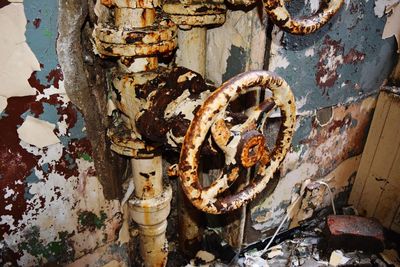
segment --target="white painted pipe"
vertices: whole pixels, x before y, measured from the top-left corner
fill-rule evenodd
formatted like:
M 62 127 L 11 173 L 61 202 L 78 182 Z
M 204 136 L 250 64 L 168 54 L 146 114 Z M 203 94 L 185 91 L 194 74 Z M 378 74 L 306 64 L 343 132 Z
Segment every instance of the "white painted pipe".
M 135 196 L 142 199 L 147 199 L 152 198 L 158 196 L 163 192 L 162 173 L 162 161 L 161 156 L 157 156 L 147 159 L 138 159 L 132 158 L 131 161 L 134 182 L 135 188 Z
M 157 156 L 147 159 L 131 159 L 132 165 L 133 177 L 135 188 L 135 197 L 129 201 L 130 213 L 131 218 L 139 225 L 140 245 L 140 250 L 142 258 L 146 267 L 161 266 L 165 266 L 167 261 L 168 251 L 168 243 L 165 236 L 167 225 L 167 220 L 170 210 L 170 204 L 172 197 L 172 190 L 170 186 L 163 188 L 162 177 L 162 160 L 161 156 Z
M 178 29 L 178 50 L 176 56 L 176 61 L 177 65 L 185 67 L 198 73 L 204 78 L 206 73 L 206 41 L 207 27 L 193 27 L 189 29 Z M 198 219 L 202 216 L 201 212 L 196 209 L 189 203 L 179 203 L 179 240 L 181 249 L 186 253 L 190 255 L 194 253 L 202 239 L 202 234 L 203 230 L 198 225 Z M 177 191 L 183 201 L 188 201 L 181 190 Z
M 155 22 L 156 16 L 156 12 L 154 8 L 147 9 L 137 8 L 115 8 L 114 14 L 115 18 L 115 25 L 120 28 L 129 27 L 127 28 L 134 27 L 144 27 L 151 26 Z
M 146 267 L 166 266 L 168 253 L 168 243 L 165 236 L 167 225 L 167 220 L 170 210 L 170 204 L 172 196 L 172 191 L 171 187 L 164 187 L 162 177 L 162 160 L 161 156 L 156 156 L 149 158 L 132 158 L 131 162 L 134 186 L 134 197 L 128 201 L 130 217 L 139 225 L 140 247 L 140 253 Z M 154 24 L 156 15 L 155 9 L 125 8 L 115 8 L 115 25 L 120 28 L 129 27 L 139 28 L 149 26 Z M 120 58 L 118 61 L 120 71 L 131 74 L 139 73 L 156 69 L 158 65 L 157 57 L 153 56 L 152 57 Z M 132 127 L 135 131 L 135 121 L 138 110 L 138 101 L 133 93 L 135 84 L 130 86 L 124 83 L 121 95 L 127 108 L 127 113 L 130 118 Z

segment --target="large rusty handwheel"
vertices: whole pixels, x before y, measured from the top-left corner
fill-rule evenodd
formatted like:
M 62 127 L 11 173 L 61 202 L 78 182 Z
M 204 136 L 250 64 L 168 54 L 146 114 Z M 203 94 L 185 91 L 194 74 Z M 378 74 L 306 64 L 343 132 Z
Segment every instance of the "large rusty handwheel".
M 314 15 L 307 18 L 298 19 L 291 16 L 286 8 L 284 4 L 285 0 L 263 0 L 266 12 L 271 20 L 278 26 L 282 29 L 290 33 L 298 35 L 304 35 L 309 34 L 314 32 L 320 28 L 328 22 L 338 11 L 343 4 L 344 0 L 323 0 L 320 8 L 318 12 Z
M 178 171 L 182 186 L 185 193 L 194 206 L 207 213 L 216 214 L 224 213 L 237 209 L 252 199 L 265 188 L 284 158 L 290 146 L 295 125 L 296 115 L 295 100 L 289 85 L 282 78 L 275 74 L 267 71 L 251 71 L 239 75 L 226 82 L 219 88 L 211 94 L 199 109 L 191 123 L 185 137 L 181 152 Z M 210 130 L 215 141 L 225 154 L 225 167 L 219 177 L 208 187 L 203 188 L 199 182 L 199 161 L 201 146 Z M 234 100 L 240 95 L 250 91 L 254 87 L 269 88 L 273 96 L 256 107 L 251 108 L 247 115 L 246 121 L 229 129 L 222 118 L 229 103 Z M 282 120 L 281 125 L 274 149 L 269 154 L 266 144 L 264 135 L 260 132 L 260 125 L 261 118 L 266 116 L 275 106 L 280 109 Z M 247 186 L 235 194 L 220 196 L 223 192 L 227 190 L 239 176 L 240 168 L 247 168 L 257 166 L 256 174 Z

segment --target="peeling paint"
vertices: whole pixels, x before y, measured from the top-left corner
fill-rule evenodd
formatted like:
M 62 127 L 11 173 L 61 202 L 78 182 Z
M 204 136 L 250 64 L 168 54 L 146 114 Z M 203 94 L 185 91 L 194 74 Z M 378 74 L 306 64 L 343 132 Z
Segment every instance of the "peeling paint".
M 363 149 L 376 101 L 376 97 L 369 97 L 361 101 L 359 100 L 346 106 L 339 105 L 332 108 L 331 118 L 322 125 L 318 124 L 315 116 L 312 120 L 307 119 L 308 115 L 300 118 L 301 127 L 295 132 L 295 136 L 305 134 L 293 142 L 293 148 L 287 155 L 280 168 L 281 178 L 273 193 L 255 205 L 251 205 L 251 225 L 252 229 L 263 232 L 272 229 L 278 225 L 291 204 L 301 185 L 306 179 L 326 181 L 335 191 L 335 195 L 349 191 L 352 183 L 352 173 L 357 170 L 359 155 Z M 329 205 L 326 189 L 313 193 L 307 193 L 307 200 L 302 201 L 301 209 L 293 212 L 297 213 L 294 223 L 302 219 L 309 218 L 317 208 Z M 249 242 L 254 241 L 251 237 Z M 303 133 L 300 129 L 305 129 Z
M 0 29 L 0 59 L 2 63 L 2 69 L 0 73 L 0 96 L 2 97 L 1 106 L 1 110 L 4 110 L 6 106 L 6 98 L 17 96 L 35 95 L 36 91 L 30 85 L 27 80 L 33 71 L 38 71 L 40 68 L 39 63 L 28 45 L 25 41 L 25 30 L 26 20 L 23 5 L 19 3 L 12 3 L 0 9 L 0 25 L 3 25 Z
M 400 22 L 400 2 L 399 2 L 392 8 L 386 22 L 384 30 L 382 34 L 382 38 L 385 39 L 390 37 L 395 36 L 397 43 L 398 48 L 397 53 L 400 53 L 400 25 L 399 20 Z
M 236 11 L 228 10 L 225 23 L 221 26 L 207 31 L 207 59 L 206 78 L 210 80 L 217 85 L 221 85 L 222 82 L 246 70 L 257 69 L 262 68 L 262 64 L 264 57 L 264 45 L 256 46 L 265 43 L 265 29 L 262 24 L 262 20 L 259 16 L 258 11 L 254 9 L 246 13 L 240 10 Z M 240 65 L 229 65 L 235 63 Z M 257 65 L 258 67 L 254 69 Z
M 17 131 L 20 139 L 25 142 L 36 146 L 39 148 L 41 148 L 55 144 L 61 142 L 58 138 L 54 133 L 55 125 L 50 123 L 46 121 L 40 120 L 30 116 L 28 116 L 25 120 L 23 124 L 19 127 Z
M 20 61 L 21 67 L 13 70 L 15 75 L 0 76 L 2 90 L 7 88 L 2 85 L 12 84 L 14 76 L 19 77 L 18 86 L 23 85 L 31 91 L 23 97 L 9 97 L 6 101 L 3 96 L 0 100 L 9 102 L 0 115 L 0 127 L 5 130 L 0 133 L 0 187 L 3 194 L 0 195 L 0 234 L 3 238 L 0 242 L 1 252 L 0 265 L 35 266 L 49 264 L 66 264 L 114 241 L 122 220 L 119 200 L 105 200 L 102 186 L 97 178 L 92 158 L 93 152 L 85 131 L 85 123 L 81 113 L 70 101 L 64 89 L 63 73 L 58 63 L 55 47 L 57 28 L 58 2 L 49 0 L 38 2 L 33 1 L 8 5 L 0 9 L 0 16 L 13 7 L 19 15 L 4 22 L 1 27 L 2 36 L 11 41 L 17 37 L 30 53 L 26 59 Z M 6 96 L 18 95 L 20 91 L 17 87 L 13 87 Z M 4 30 L 13 30 L 11 34 L 3 34 Z M 10 49 L 14 49 L 18 44 L 10 44 Z M 95 214 L 95 216 L 82 216 L 82 214 Z M 19 26 L 16 30 L 13 25 Z M 7 26 L 12 21 L 12 26 Z
M 375 15 L 380 18 L 384 16 L 385 14 L 389 13 L 393 6 L 397 5 L 400 1 L 398 0 L 375 0 L 375 4 L 374 11 Z

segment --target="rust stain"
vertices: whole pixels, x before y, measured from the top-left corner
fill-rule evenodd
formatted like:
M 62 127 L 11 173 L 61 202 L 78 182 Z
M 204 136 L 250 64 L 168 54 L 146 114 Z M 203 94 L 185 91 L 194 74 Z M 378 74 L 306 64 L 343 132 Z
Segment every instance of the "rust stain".
M 137 120 L 136 125 L 140 133 L 149 140 L 158 144 L 168 145 L 166 133 L 171 130 L 174 135 L 178 137 L 183 137 L 185 134 L 190 122 L 183 114 L 175 116 L 166 119 L 164 115 L 166 109 L 169 104 L 180 96 L 187 89 L 190 93 L 189 99 L 195 99 L 199 97 L 199 94 L 207 90 L 213 90 L 214 88 L 207 85 L 204 80 L 200 75 L 182 67 L 177 67 L 168 72 L 160 74 L 155 82 L 151 81 L 136 89 L 141 97 L 147 97 L 151 92 L 155 91 L 147 101 L 147 102 L 151 103 L 150 108 L 143 110 L 143 112 Z M 188 73 L 194 74 L 190 80 L 179 81 L 179 77 Z M 162 83 L 163 87 L 157 87 Z M 148 123 L 150 122 L 158 122 L 156 123 Z
M 335 83 L 339 77 L 338 73 L 338 69 L 344 64 L 356 64 L 363 61 L 365 58 L 365 54 L 357 50 L 353 46 L 345 56 L 344 51 L 344 45 L 342 45 L 341 40 L 336 40 L 332 39 L 328 34 L 324 40 L 322 49 L 318 52 L 319 56 L 319 60 L 316 67 L 317 70 L 315 78 L 318 86 L 323 89 L 324 94 L 327 94 L 327 89 L 333 87 Z
M 240 162 L 243 167 L 248 168 L 253 166 L 263 158 L 264 160 L 263 164 L 267 164 L 269 160 L 269 154 L 266 147 L 265 137 L 259 132 L 255 130 L 251 130 L 243 134 L 239 143 L 238 148 L 236 155 L 237 161 Z
M 40 80 L 38 79 L 37 79 L 36 75 L 36 71 L 33 71 L 29 79 L 28 80 L 29 84 L 36 89 L 41 93 L 43 93 L 43 91 L 46 87 L 45 85 L 41 84 Z M 41 66 L 42 68 L 42 65 Z
M 40 27 L 41 19 L 39 18 L 35 18 L 33 22 L 33 24 L 36 29 Z
M 14 226 L 17 226 L 18 220 L 22 219 L 22 216 L 28 207 L 24 196 L 25 188 L 24 179 L 30 175 L 32 168 L 38 164 L 39 157 L 28 152 L 20 146 L 20 140 L 16 132 L 17 127 L 23 123 L 22 114 L 29 110 L 29 105 L 35 102 L 35 96 L 25 96 L 27 97 L 9 98 L 7 107 L 4 112 L 10 116 L 3 116 L 0 121 L 0 128 L 4 130 L 0 132 L 0 138 L 2 141 L 0 145 L 0 172 L 1 176 L 0 181 L 0 187 L 3 191 L 7 188 L 14 190 L 15 194 L 11 198 L 5 199 L 5 193 L 0 194 L 0 203 L 7 203 L 12 199 L 12 211 L 5 211 L 5 205 L 0 205 L 0 214 L 13 214 L 14 222 Z M 2 236 L 6 233 L 11 233 L 9 225 L 0 225 L 0 235 Z M 15 183 L 15 181 L 22 181 L 22 183 Z
M 59 65 L 58 67 L 50 71 L 48 75 L 46 76 L 47 80 L 48 83 L 53 82 L 51 83 L 55 86 L 53 87 L 59 88 L 59 81 L 62 80 L 63 80 L 63 74 Z
M 344 63 L 347 64 L 355 64 L 360 62 L 363 61 L 365 57 L 365 53 L 363 53 L 353 48 L 351 48 L 349 52 L 344 57 Z

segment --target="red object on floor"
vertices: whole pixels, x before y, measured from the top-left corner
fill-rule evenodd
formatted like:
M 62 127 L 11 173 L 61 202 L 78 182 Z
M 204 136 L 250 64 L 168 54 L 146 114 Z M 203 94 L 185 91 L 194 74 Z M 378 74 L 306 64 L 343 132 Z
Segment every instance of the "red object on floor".
M 332 249 L 359 250 L 374 252 L 382 251 L 384 248 L 384 234 L 382 225 L 375 219 L 350 215 L 330 215 L 327 219 L 328 243 L 328 247 Z

